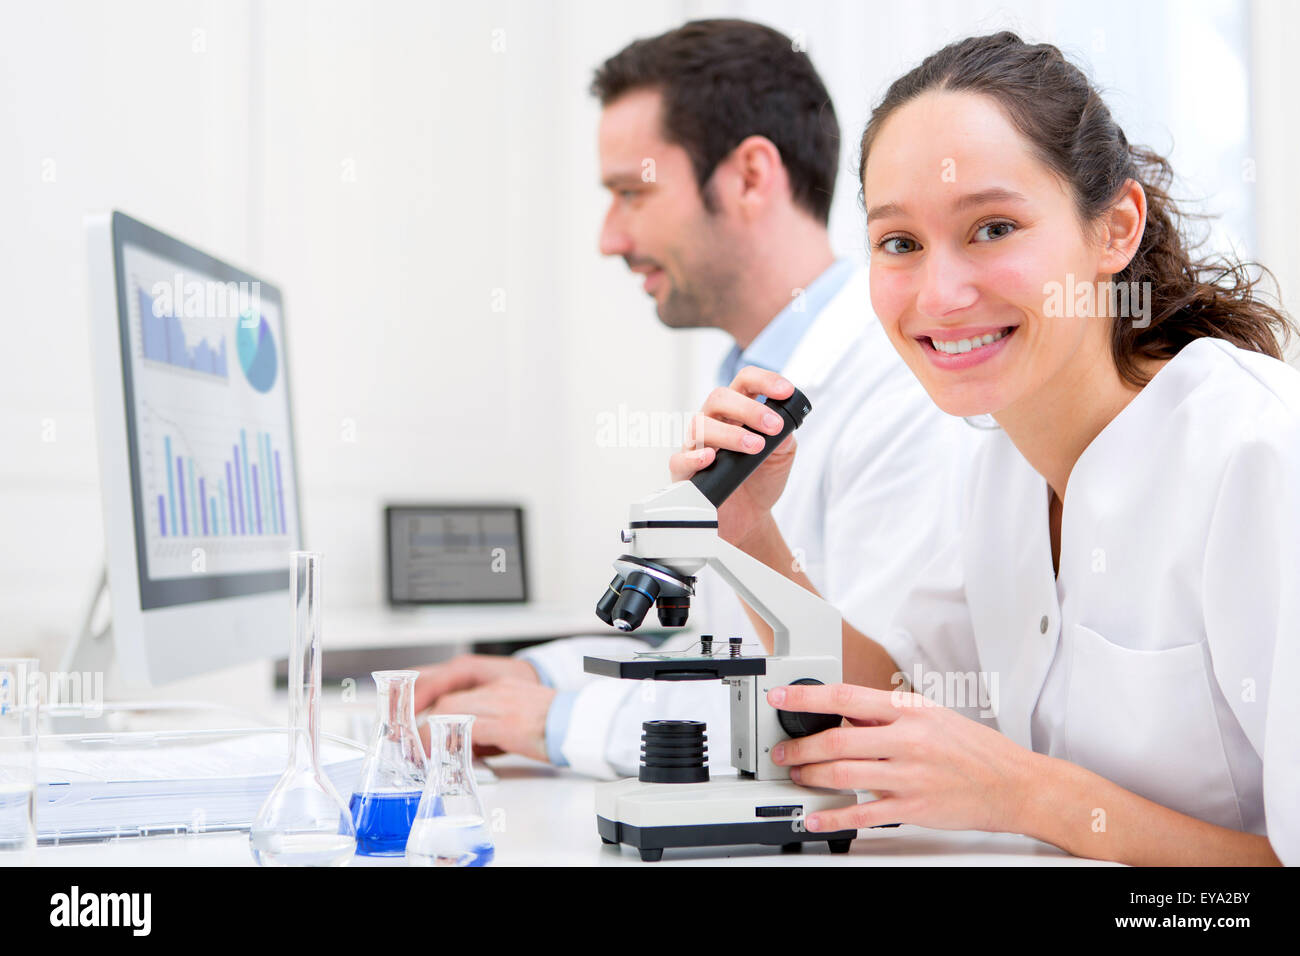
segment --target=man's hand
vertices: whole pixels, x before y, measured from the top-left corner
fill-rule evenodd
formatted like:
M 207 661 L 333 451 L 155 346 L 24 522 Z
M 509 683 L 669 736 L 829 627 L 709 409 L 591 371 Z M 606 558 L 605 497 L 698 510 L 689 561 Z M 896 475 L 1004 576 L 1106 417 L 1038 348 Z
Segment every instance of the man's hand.
M 439 698 L 431 713 L 469 714 L 477 717 L 472 728 L 471 735 L 475 756 L 489 756 L 502 753 L 515 753 L 541 761 L 547 761 L 545 731 L 548 712 L 556 691 L 538 683 L 535 678 L 531 681 L 505 679 L 446 694 Z M 426 722 L 420 727 L 421 739 L 428 750 L 428 726 Z
M 420 668 L 413 695 L 414 710 L 418 713 L 436 706 L 442 697 L 453 692 L 467 690 L 500 680 L 508 680 L 540 684 L 537 673 L 530 663 L 515 658 L 502 656 L 463 654 L 443 663 Z

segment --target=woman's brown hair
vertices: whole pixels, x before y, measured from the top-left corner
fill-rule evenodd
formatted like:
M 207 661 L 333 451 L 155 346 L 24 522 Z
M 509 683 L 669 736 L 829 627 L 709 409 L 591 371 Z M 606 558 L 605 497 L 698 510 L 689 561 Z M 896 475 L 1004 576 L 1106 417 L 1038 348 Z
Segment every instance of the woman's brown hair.
M 1263 275 L 1251 273 L 1251 265 L 1228 257 L 1195 258 L 1184 225 L 1186 218 L 1169 194 L 1173 173 L 1167 159 L 1144 147 L 1131 145 L 1086 76 L 1052 44 L 1027 44 L 1012 32 L 968 38 L 944 47 L 893 83 L 873 111 L 862 136 L 859 178 L 863 178 L 870 149 L 884 122 L 900 107 L 927 91 L 963 91 L 991 96 L 1046 164 L 1072 188 L 1081 222 L 1094 223 L 1113 203 L 1128 179 L 1136 180 L 1145 191 L 1148 208 L 1145 229 L 1137 251 L 1123 271 L 1112 278 L 1115 283 L 1150 283 L 1151 320 L 1144 327 L 1116 318 L 1112 326 L 1112 354 L 1122 379 L 1141 387 L 1150 378 L 1142 371 L 1146 361 L 1171 358 L 1193 339 L 1212 336 L 1279 359 L 1293 329 L 1286 313 L 1262 300 L 1256 288 Z

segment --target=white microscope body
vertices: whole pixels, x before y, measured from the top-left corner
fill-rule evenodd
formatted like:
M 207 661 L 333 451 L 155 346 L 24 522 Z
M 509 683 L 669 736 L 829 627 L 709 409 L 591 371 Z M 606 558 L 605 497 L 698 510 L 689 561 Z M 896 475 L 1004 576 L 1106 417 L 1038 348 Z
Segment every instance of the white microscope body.
M 827 841 L 834 852 L 847 852 L 856 830 L 810 833 L 801 824 L 805 814 L 857 804 L 856 794 L 800 786 L 790 781 L 788 768 L 772 763 L 771 752 L 778 742 L 840 725 L 839 716 L 778 711 L 767 703 L 767 690 L 797 682 L 831 684 L 841 682 L 841 615 L 822 599 L 717 536 L 717 506 L 803 419 L 811 407 L 797 390 L 790 399 L 767 404 L 786 418 L 787 428 L 778 436 L 767 436 L 766 450 L 750 457 L 720 451 L 712 475 L 709 469 L 634 503 L 623 539 L 629 550 L 614 563 L 618 573 L 596 610 L 604 621 L 629 632 L 657 602 L 663 624 L 684 624 L 696 573 L 709 565 L 774 629 L 773 655 L 743 657 L 737 637 L 688 655 L 643 654 L 627 660 L 585 658 L 587 672 L 633 679 L 684 680 L 720 679 L 730 687 L 731 761 L 739 776 L 712 780 L 701 766 L 703 754 L 686 740 L 704 729 L 681 726 L 690 722 L 647 722 L 640 776 L 597 785 L 597 826 L 604 843 L 624 843 L 639 848 L 643 861 L 659 860 L 664 848 L 758 843 L 792 848 L 811 840 Z

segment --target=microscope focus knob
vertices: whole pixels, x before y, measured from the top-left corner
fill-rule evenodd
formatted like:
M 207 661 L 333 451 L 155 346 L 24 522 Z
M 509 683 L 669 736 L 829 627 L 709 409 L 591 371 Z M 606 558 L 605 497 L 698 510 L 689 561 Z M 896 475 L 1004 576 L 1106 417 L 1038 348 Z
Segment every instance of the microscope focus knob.
M 841 715 L 779 710 L 777 714 L 780 725 L 790 737 L 795 738 L 807 736 L 840 726 L 842 721 Z M 811 678 L 800 678 L 789 683 L 796 685 L 820 685 L 825 682 Z

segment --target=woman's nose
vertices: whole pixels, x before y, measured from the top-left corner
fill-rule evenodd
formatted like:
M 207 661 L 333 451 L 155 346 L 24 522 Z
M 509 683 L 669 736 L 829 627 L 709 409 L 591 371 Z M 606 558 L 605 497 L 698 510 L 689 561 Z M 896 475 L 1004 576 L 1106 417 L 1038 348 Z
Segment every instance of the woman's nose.
M 969 264 L 960 256 L 950 252 L 932 249 L 923 267 L 920 279 L 921 284 L 916 299 L 916 307 L 922 313 L 932 318 L 940 318 L 970 307 L 977 301 L 978 295 Z

